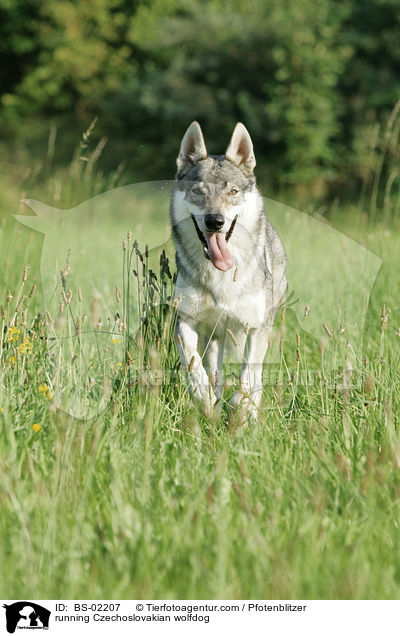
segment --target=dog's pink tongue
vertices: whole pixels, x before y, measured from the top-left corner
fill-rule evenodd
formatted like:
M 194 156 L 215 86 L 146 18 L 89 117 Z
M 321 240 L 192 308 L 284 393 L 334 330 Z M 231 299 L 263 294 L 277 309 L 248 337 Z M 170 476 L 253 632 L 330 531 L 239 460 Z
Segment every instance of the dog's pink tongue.
M 216 268 L 222 271 L 228 271 L 233 265 L 233 258 L 227 246 L 226 241 L 225 234 L 219 233 L 205 233 L 208 249 L 208 254 L 211 261 Z

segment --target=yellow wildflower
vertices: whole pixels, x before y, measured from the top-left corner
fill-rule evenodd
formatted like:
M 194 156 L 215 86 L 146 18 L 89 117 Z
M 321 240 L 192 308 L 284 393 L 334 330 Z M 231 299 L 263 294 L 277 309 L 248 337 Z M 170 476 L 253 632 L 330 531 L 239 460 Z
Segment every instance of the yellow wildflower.
M 19 349 L 22 356 L 25 353 L 29 355 L 31 355 L 32 351 L 32 344 L 29 338 L 29 336 L 26 336 L 23 342 L 19 345 Z
M 32 428 L 35 433 L 38 433 L 41 429 L 42 431 L 42 426 L 40 424 L 34 423 L 36 424 L 33 424 Z
M 12 365 L 15 363 L 15 356 L 11 355 L 13 356 L 10 356 L 9 360 Z
M 12 342 L 17 341 L 20 335 L 20 329 L 14 326 L 11 326 L 8 331 L 8 334 L 9 342 Z
M 112 344 L 121 344 L 121 342 L 119 338 L 113 338 L 112 340 Z
M 52 398 L 52 392 L 50 391 L 50 387 L 46 384 L 48 383 L 44 383 L 39 385 L 38 390 L 42 395 L 44 399 L 51 400 Z

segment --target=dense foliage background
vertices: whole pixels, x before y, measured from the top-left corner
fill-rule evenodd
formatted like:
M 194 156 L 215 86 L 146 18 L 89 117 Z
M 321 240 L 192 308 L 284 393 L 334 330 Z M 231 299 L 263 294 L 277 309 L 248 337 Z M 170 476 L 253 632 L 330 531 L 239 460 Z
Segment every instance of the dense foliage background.
M 251 132 L 256 148 L 259 176 L 275 188 L 301 184 L 317 196 L 346 192 L 357 193 L 361 182 L 367 188 L 376 168 L 370 154 L 386 144 L 381 133 L 400 96 L 400 0 L 275 0 L 225 3 L 219 0 L 137 0 L 131 3 L 126 0 L 3 0 L 0 10 L 0 131 L 4 158 L 18 162 L 27 155 L 44 152 L 51 124 L 57 125 L 56 157 L 60 162 L 70 158 L 72 144 L 94 117 L 99 117 L 95 133 L 110 138 L 103 162 L 110 169 L 123 160 L 132 178 L 172 178 L 178 143 L 188 123 L 196 117 L 204 127 L 210 151 L 223 151 L 236 121 L 242 120 Z M 390 161 L 397 152 L 397 130 L 391 148 Z

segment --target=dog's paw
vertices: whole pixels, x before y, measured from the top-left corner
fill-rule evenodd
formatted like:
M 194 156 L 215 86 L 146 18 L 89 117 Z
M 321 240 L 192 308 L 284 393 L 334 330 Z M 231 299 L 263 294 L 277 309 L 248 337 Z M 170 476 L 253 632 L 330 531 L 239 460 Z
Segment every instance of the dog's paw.
M 228 426 L 232 431 L 258 421 L 258 407 L 250 397 L 244 395 L 238 391 L 233 396 L 228 404 Z
M 202 415 L 209 421 L 217 421 L 221 415 L 223 399 L 217 399 L 214 395 L 210 395 L 212 396 L 206 398 L 195 400 L 195 402 Z

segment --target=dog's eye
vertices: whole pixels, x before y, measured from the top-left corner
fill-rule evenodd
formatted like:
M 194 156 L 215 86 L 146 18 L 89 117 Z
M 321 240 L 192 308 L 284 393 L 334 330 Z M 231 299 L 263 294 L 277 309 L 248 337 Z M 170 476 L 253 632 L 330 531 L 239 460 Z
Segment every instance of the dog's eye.
M 202 191 L 200 187 L 196 187 L 192 188 L 191 192 L 194 194 L 198 195 L 202 194 Z
M 240 191 L 236 188 L 231 188 L 230 192 L 228 193 L 231 195 L 235 195 Z

